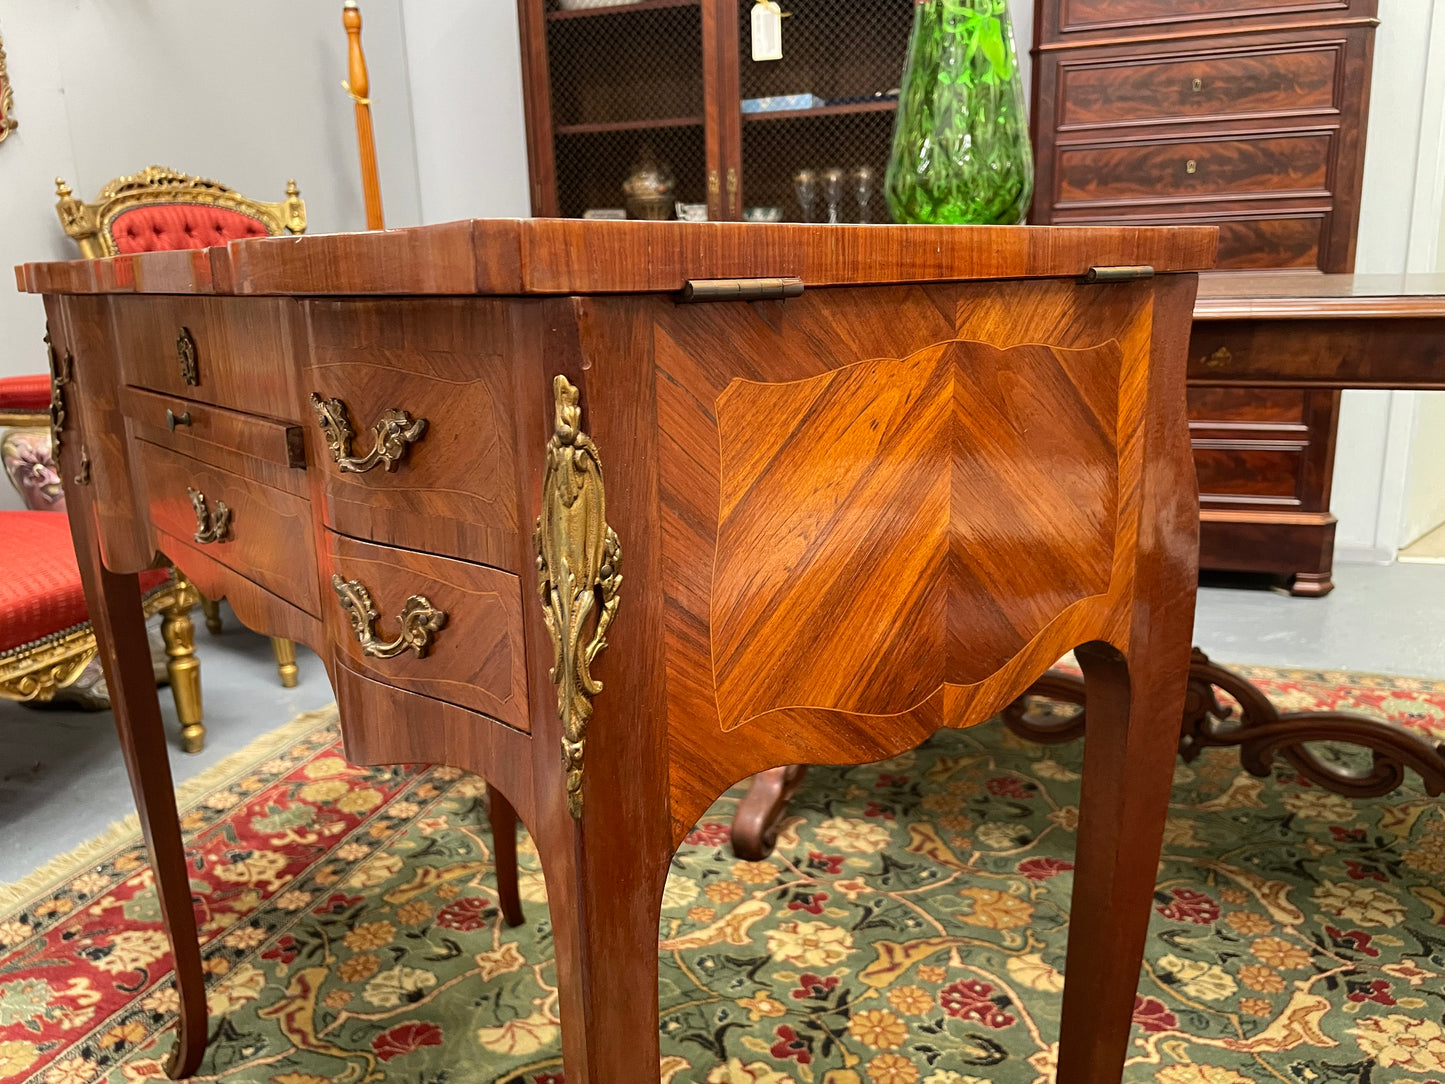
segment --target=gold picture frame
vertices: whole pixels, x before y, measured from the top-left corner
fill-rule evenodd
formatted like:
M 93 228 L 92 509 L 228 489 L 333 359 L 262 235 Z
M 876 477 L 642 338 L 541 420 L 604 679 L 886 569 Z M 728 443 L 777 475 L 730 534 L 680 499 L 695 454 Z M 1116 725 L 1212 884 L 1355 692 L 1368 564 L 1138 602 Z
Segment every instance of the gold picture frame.
M 12 114 L 14 110 L 12 88 L 7 71 L 3 40 L 0 40 L 0 142 L 3 142 L 10 132 L 19 126 Z

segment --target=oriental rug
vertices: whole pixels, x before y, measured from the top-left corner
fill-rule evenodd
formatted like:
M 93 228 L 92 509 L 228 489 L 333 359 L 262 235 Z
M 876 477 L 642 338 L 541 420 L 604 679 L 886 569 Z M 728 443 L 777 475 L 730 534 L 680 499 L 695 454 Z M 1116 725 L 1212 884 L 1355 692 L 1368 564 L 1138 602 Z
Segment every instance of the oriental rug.
M 938 735 L 917 751 L 882 764 L 810 773 L 774 857 L 758 864 L 732 859 L 726 829 L 740 790 L 718 801 L 676 856 L 660 925 L 662 1079 L 673 1084 L 1031 1084 L 1050 1081 L 1055 1056 L 1082 748 L 1031 746 L 995 724 Z M 358 769 L 343 760 L 333 711 L 301 719 L 182 797 L 214 1019 L 200 1079 L 255 1084 L 397 1081 L 406 1084 L 562 1084 L 557 1003 L 544 890 L 535 851 L 522 842 L 525 926 L 509 930 L 498 915 L 479 779 L 449 768 Z M 1217 750 L 1178 768 L 1126 1080 L 1167 1084 L 1399 1084 L 1445 1080 L 1445 814 L 1416 781 L 1381 800 L 1351 801 L 1305 784 L 1283 765 L 1267 780 L 1244 775 L 1233 752 Z M 54 1084 L 159 1080 L 177 1005 L 144 852 L 132 824 L 0 896 L 0 1080 Z M 1445 736 L 1445 682 L 1246 668 L 1285 707 L 1357 708 Z

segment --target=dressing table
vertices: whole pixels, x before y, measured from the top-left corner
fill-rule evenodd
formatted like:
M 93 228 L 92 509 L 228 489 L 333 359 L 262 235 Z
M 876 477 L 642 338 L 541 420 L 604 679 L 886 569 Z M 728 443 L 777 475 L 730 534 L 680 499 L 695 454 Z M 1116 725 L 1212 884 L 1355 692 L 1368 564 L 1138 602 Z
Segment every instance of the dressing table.
M 165 555 L 252 628 L 308 644 L 322 657 L 338 698 L 347 753 L 357 763 L 438 762 L 478 772 L 490 784 L 495 829 L 519 814 L 538 844 L 551 904 L 568 1084 L 631 1084 L 657 1078 L 657 910 L 673 850 L 714 798 L 740 778 L 790 762 L 873 762 L 913 747 L 939 727 L 979 724 L 1019 696 L 1065 651 L 1080 645 L 1091 707 L 1057 1080 L 1085 1084 L 1120 1078 L 1148 918 L 1190 651 L 1198 517 L 1184 411 L 1185 365 L 1197 271 L 1212 263 L 1216 233 L 1208 228 L 846 227 L 537 220 L 463 222 L 380 233 L 249 240 L 214 249 L 20 267 L 21 288 L 45 296 L 54 368 L 52 420 L 82 572 L 174 955 L 180 1007 L 172 1076 L 195 1073 L 208 1031 L 196 929 L 135 577 Z

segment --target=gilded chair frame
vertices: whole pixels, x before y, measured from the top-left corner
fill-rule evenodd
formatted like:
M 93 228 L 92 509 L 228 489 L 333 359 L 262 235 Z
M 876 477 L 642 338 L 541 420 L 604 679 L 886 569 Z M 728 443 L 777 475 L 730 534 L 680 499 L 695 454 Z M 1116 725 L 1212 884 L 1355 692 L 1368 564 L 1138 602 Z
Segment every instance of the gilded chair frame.
M 76 241 L 84 258 L 110 257 L 119 254 L 110 226 L 118 216 L 139 206 L 171 203 L 221 207 L 257 219 L 271 235 L 305 233 L 307 212 L 295 181 L 288 180 L 285 199 L 277 202 L 255 201 L 216 181 L 192 176 L 166 167 L 154 165 L 132 175 L 119 177 L 107 183 L 93 202 L 84 202 L 75 197 L 63 178 L 56 178 L 57 213 L 67 234 Z

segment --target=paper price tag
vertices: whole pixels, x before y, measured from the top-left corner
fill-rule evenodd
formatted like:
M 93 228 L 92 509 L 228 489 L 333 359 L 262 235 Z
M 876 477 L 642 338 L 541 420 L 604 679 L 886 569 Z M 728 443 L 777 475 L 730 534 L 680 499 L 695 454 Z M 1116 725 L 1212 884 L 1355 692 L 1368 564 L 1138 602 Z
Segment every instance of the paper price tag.
M 782 25 L 782 11 L 776 0 L 757 0 L 751 14 L 751 37 L 752 57 L 754 61 L 778 60 L 782 58 L 781 29 Z

